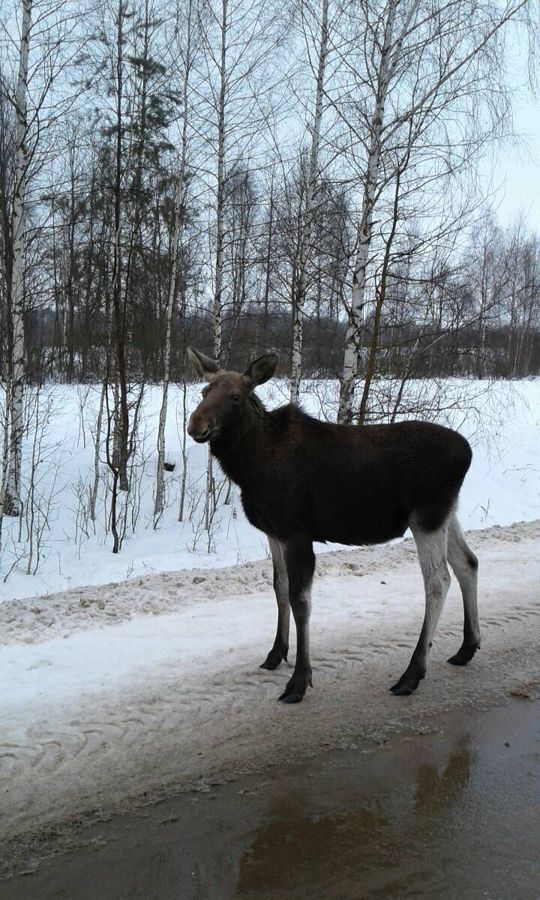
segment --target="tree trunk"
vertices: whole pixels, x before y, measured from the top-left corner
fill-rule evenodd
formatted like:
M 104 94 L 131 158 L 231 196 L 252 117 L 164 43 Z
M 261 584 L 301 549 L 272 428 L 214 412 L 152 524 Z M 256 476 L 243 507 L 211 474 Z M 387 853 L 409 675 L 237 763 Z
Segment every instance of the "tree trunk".
M 217 160 L 216 213 L 216 232 L 215 273 L 213 307 L 213 355 L 215 360 L 221 363 L 222 349 L 223 303 L 222 293 L 223 289 L 224 231 L 225 158 L 226 100 L 227 68 L 228 0 L 222 0 L 220 67 L 220 89 L 218 105 L 218 137 Z
M 298 403 L 302 370 L 303 330 L 307 281 L 307 268 L 311 246 L 314 201 L 319 173 L 319 152 L 323 105 L 324 83 L 326 64 L 328 56 L 328 0 L 323 0 L 322 5 L 321 26 L 316 85 L 315 107 L 313 123 L 311 130 L 311 143 L 307 179 L 305 207 L 301 230 L 299 261 L 295 279 L 293 279 L 293 295 L 292 299 L 293 315 L 293 334 L 290 397 L 292 403 Z
M 386 293 L 392 245 L 395 237 L 397 228 L 401 178 L 401 171 L 398 170 L 395 187 L 394 196 L 392 226 L 386 245 L 378 294 L 374 314 L 372 337 L 369 350 L 363 391 L 358 416 L 358 424 L 363 426 L 366 418 L 370 388 L 375 374 L 379 349 L 379 334 L 383 308 L 386 298 Z M 404 164 L 406 167 L 408 160 L 407 156 Z
M 185 220 L 185 184 L 187 157 L 187 143 L 188 137 L 187 128 L 189 109 L 189 79 L 191 64 L 191 36 L 192 2 L 189 0 L 187 28 L 186 65 L 184 73 L 182 94 L 183 104 L 183 115 L 180 162 L 175 193 L 174 222 L 171 256 L 171 271 L 166 312 L 166 333 L 165 338 L 163 390 L 158 429 L 157 446 L 158 455 L 156 477 L 156 490 L 154 508 L 154 528 L 163 512 L 164 506 L 164 495 L 165 430 L 167 415 L 168 394 L 170 379 L 171 337 L 172 320 L 178 280 L 179 258 Z M 181 504 L 183 515 L 183 498 Z
M 101 439 L 105 401 L 105 395 L 108 387 L 105 382 L 101 388 L 97 419 L 96 420 L 96 430 L 94 442 L 94 459 L 93 464 L 94 474 L 92 486 L 89 498 L 89 516 L 92 522 L 95 523 L 96 517 L 96 505 L 99 486 Z
M 373 214 L 379 181 L 382 136 L 386 100 L 392 72 L 391 55 L 395 18 L 399 0 L 390 0 L 385 25 L 383 44 L 380 57 L 375 104 L 370 127 L 371 134 L 366 169 L 366 179 L 357 239 L 358 243 L 353 276 L 352 301 L 346 335 L 338 414 L 338 423 L 352 424 L 353 414 L 354 389 L 360 363 L 362 331 L 364 322 L 365 290 L 367 265 L 373 230 Z
M 263 321 L 263 326 L 265 330 L 268 326 L 269 304 L 271 276 L 272 254 L 274 219 L 274 171 L 272 168 L 270 187 L 268 230 L 266 248 L 265 271 L 264 282 L 263 305 L 264 314 Z M 259 352 L 258 344 L 255 352 Z
M 114 193 L 114 250 L 112 302 L 113 329 L 116 367 L 115 376 L 114 405 L 114 443 L 113 464 L 118 470 L 117 475 L 114 479 L 114 487 L 119 486 L 120 490 L 127 491 L 129 487 L 127 471 L 128 453 L 129 417 L 127 393 L 127 380 L 125 354 L 125 313 L 122 294 L 122 169 L 122 107 L 123 67 L 123 23 L 125 8 L 120 1 L 118 9 L 117 52 L 116 74 L 117 84 L 115 180 Z M 116 509 L 116 501 L 112 507 Z
M 23 410 L 25 369 L 24 310 L 24 283 L 26 260 L 25 229 L 26 220 L 25 199 L 28 163 L 27 130 L 27 89 L 29 44 L 32 14 L 32 0 L 23 0 L 19 67 L 15 99 L 17 123 L 16 127 L 14 189 L 12 221 L 12 263 L 10 304 L 11 320 L 11 389 L 9 393 L 9 407 L 7 411 L 10 420 L 9 431 L 7 478 L 4 497 L 3 511 L 6 515 L 19 516 L 21 508 L 21 483 L 22 442 L 24 429 Z

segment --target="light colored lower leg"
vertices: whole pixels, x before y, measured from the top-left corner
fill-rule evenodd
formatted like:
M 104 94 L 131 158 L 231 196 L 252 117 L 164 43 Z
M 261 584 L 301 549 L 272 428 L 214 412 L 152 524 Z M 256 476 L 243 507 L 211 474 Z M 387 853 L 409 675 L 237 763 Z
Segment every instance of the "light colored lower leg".
M 465 639 L 480 647 L 480 631 L 478 615 L 477 598 L 478 561 L 475 555 L 468 546 L 463 535 L 459 522 L 454 514 L 449 521 L 448 536 L 448 559 L 459 583 L 463 598 L 464 612 L 464 629 Z
M 293 602 L 292 608 L 296 626 L 297 634 L 297 660 L 304 661 L 309 668 L 310 666 L 310 646 L 309 623 L 311 612 L 311 583 Z
M 415 540 L 425 588 L 425 616 L 421 636 L 413 657 L 425 665 L 450 584 L 450 576 L 447 565 L 447 523 L 436 532 L 426 533 L 417 526 L 411 523 L 411 528 Z

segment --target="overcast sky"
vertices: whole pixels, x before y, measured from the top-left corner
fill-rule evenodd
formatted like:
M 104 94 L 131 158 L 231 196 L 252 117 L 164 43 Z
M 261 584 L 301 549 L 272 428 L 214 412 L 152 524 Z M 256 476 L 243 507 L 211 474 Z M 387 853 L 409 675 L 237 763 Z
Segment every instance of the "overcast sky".
M 540 231 L 540 102 L 532 95 L 528 75 L 528 50 L 522 31 L 510 43 L 508 65 L 510 77 L 515 86 L 513 97 L 513 120 L 515 137 L 498 148 L 495 159 L 484 161 L 480 167 L 486 191 L 492 186 L 496 191 L 493 201 L 501 226 L 510 225 L 522 212 L 530 229 Z
M 488 189 L 490 176 L 493 186 L 498 189 L 494 198 L 494 205 L 501 225 L 507 225 L 516 219 L 521 212 L 525 215 L 529 228 L 540 231 L 540 105 L 530 101 L 514 109 L 515 126 L 518 137 L 499 149 L 491 171 L 491 165 L 486 162 L 482 167 L 484 182 Z

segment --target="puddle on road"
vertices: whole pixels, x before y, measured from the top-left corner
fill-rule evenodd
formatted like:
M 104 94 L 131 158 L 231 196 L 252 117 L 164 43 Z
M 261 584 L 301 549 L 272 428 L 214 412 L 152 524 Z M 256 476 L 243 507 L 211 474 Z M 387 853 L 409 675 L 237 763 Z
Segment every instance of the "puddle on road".
M 523 700 L 489 712 L 460 712 L 429 723 L 440 731 L 425 736 L 395 737 L 387 746 L 368 751 L 332 751 L 301 766 L 268 772 L 196 795 L 184 795 L 137 814 L 126 815 L 90 829 L 84 836 L 88 846 L 41 864 L 35 873 L 0 882 L 1 900 L 195 900 L 339 900 L 413 898 L 455 898 L 461 900 L 538 900 L 540 893 L 540 703 Z

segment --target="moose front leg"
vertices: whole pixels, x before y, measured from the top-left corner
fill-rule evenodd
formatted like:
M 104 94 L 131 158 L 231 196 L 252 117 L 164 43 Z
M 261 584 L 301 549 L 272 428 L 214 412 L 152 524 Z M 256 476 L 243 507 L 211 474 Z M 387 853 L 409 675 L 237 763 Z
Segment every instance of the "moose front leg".
M 265 660 L 260 667 L 265 669 L 272 670 L 276 669 L 283 660 L 287 660 L 289 645 L 290 612 L 289 595 L 289 585 L 283 544 L 275 538 L 268 537 L 273 563 L 273 581 L 278 609 L 278 620 L 275 641 Z
M 294 538 L 285 544 L 285 557 L 289 586 L 289 599 L 296 625 L 297 639 L 297 652 L 294 672 L 287 684 L 285 691 L 279 698 L 282 702 L 291 703 L 300 702 L 303 698 L 308 685 L 312 686 L 312 673 L 309 650 L 309 622 L 311 607 L 311 587 L 315 565 L 315 559 L 311 540 L 304 538 Z

